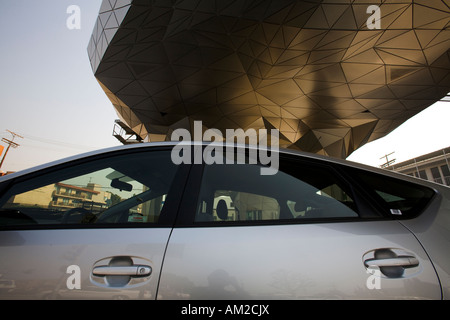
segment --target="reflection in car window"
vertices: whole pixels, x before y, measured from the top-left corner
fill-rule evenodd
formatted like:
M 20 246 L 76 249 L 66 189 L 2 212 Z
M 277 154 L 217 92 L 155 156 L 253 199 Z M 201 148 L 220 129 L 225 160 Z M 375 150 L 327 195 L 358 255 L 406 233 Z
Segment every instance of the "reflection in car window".
M 284 162 L 277 174 L 269 176 L 260 175 L 260 166 L 251 164 L 220 165 L 207 165 L 204 170 L 196 215 L 195 222 L 225 222 L 274 221 L 294 219 L 349 218 L 357 218 L 359 215 L 351 192 L 335 173 L 334 171 L 327 167 L 317 166 L 309 163 L 305 164 Z
M 212 215 L 208 213 L 206 200 L 202 204 L 203 208 L 199 209 L 199 221 L 244 221 L 267 220 L 274 220 L 279 219 L 280 210 L 280 206 L 277 200 L 273 198 L 261 195 L 251 193 L 227 190 L 216 190 L 214 195 L 212 211 Z
M 65 224 L 136 223 L 157 223 L 164 206 L 171 185 L 177 169 L 170 159 L 170 152 L 151 152 L 99 160 L 90 163 L 64 169 L 21 184 L 12 189 L 10 193 L 1 199 L 0 218 L 0 226 L 44 224 L 42 225 Z

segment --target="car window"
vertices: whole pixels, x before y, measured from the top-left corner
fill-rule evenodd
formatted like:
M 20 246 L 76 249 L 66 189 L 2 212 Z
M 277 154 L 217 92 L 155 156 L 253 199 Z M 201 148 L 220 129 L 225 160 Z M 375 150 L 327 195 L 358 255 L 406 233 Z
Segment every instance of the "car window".
M 350 172 L 352 176 L 360 179 L 364 185 L 365 190 L 372 192 L 379 203 L 384 207 L 386 214 L 399 218 L 409 218 L 414 217 L 421 213 L 433 197 L 435 193 L 432 189 L 419 185 L 405 181 L 360 170 L 352 169 Z
M 283 220 L 300 219 L 355 218 L 359 217 L 356 204 L 349 188 L 334 170 L 326 166 L 322 166 L 307 162 L 283 161 L 279 171 L 274 175 L 260 175 L 260 165 L 248 164 L 240 164 L 226 165 L 214 164 L 205 166 L 201 184 L 201 188 L 194 222 L 218 222 L 279 221 Z
M 178 167 L 172 163 L 169 152 L 148 152 L 124 156 L 114 157 L 65 168 L 21 183 L 12 188 L 10 192 L 1 199 L 0 216 L 0 226 L 31 225 L 92 224 L 131 223 L 158 223 L 168 197 L 168 193 L 173 182 Z

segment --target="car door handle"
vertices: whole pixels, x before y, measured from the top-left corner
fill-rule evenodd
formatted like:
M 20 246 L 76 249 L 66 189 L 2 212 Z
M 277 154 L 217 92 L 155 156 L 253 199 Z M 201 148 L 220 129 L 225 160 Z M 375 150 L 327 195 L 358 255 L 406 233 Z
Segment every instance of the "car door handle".
M 412 252 L 407 251 L 403 249 L 397 248 L 380 248 L 364 253 L 362 261 L 364 265 L 368 270 L 371 268 L 378 268 L 382 275 L 388 278 L 401 278 L 405 276 L 405 272 L 410 275 L 413 273 L 409 272 L 405 271 L 415 267 L 419 267 L 419 261 Z M 415 269 L 417 270 L 421 268 Z
M 143 265 L 134 265 L 132 266 L 100 266 L 96 267 L 92 270 L 93 275 L 101 277 L 106 276 L 121 276 L 142 277 L 146 277 L 150 275 L 153 269 L 149 266 Z
M 406 268 L 415 267 L 419 265 L 419 260 L 416 258 L 412 256 L 401 256 L 394 258 L 368 259 L 364 261 L 365 266 L 368 267 L 372 266 L 373 267 L 401 267 Z

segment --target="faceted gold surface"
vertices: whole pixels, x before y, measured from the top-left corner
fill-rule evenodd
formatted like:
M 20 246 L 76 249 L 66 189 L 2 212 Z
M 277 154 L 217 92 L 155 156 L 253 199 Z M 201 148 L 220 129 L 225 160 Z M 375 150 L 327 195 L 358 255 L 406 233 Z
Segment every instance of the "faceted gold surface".
M 194 120 L 201 120 L 205 128 L 230 129 L 275 128 L 280 131 L 281 146 L 343 158 L 364 144 L 387 134 L 408 119 L 442 98 L 450 91 L 450 0 L 315 0 L 219 0 L 162 0 L 156 1 L 104 0 L 88 49 L 93 72 L 121 118 L 146 141 L 161 141 L 169 138 L 172 131 L 178 128 L 192 129 Z M 367 9 L 373 4 L 380 9 L 380 21 L 374 20 L 375 12 Z M 379 21 L 379 29 L 372 27 Z

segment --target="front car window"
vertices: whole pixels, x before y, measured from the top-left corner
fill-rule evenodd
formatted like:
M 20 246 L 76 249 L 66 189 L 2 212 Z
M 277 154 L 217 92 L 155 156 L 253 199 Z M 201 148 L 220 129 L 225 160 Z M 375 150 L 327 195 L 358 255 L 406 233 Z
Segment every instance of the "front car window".
M 159 151 L 118 156 L 69 167 L 21 183 L 15 186 L 4 196 L 0 200 L 0 226 L 29 225 L 94 224 L 139 223 L 158 223 L 163 210 L 178 167 L 172 163 L 169 152 Z

